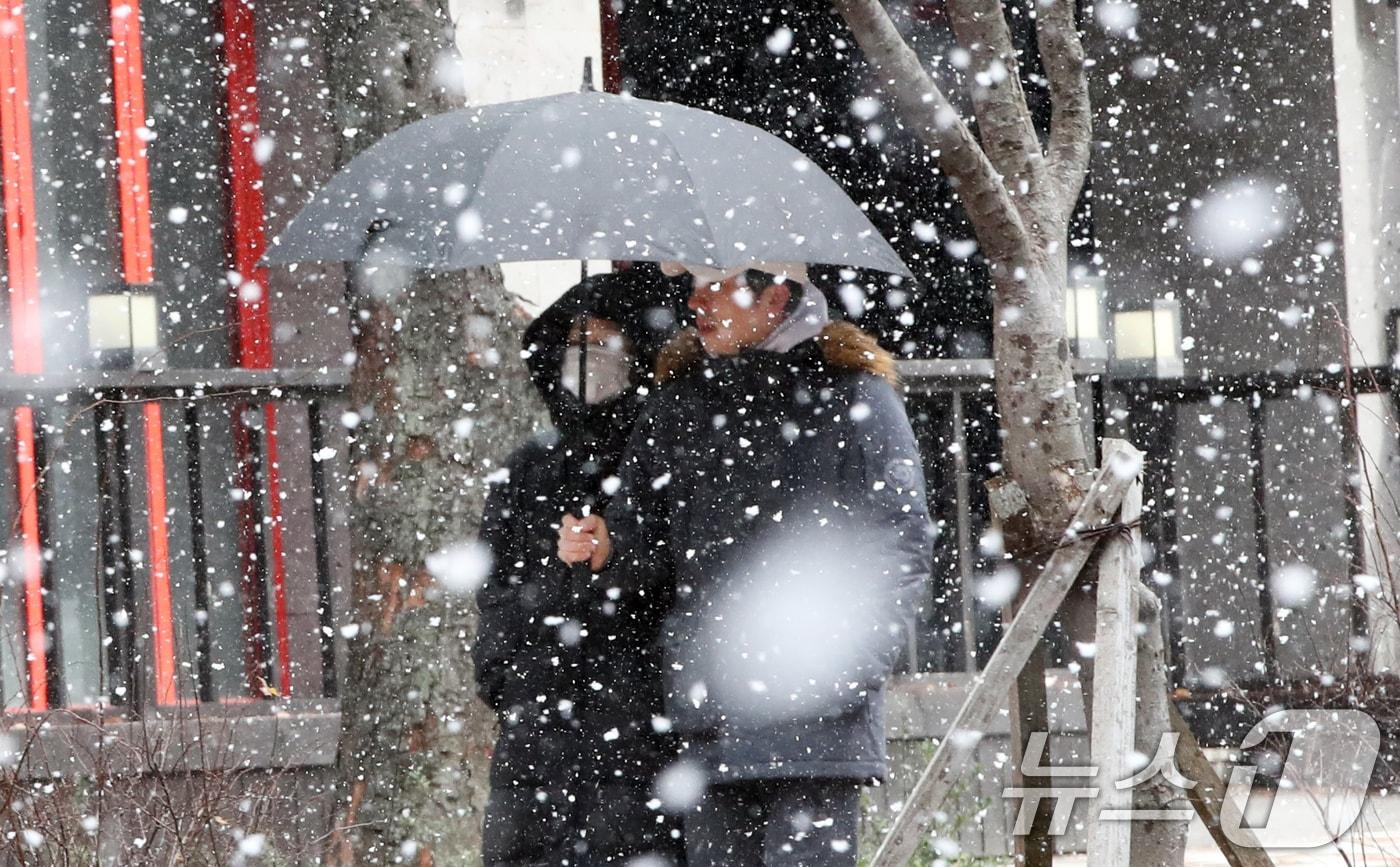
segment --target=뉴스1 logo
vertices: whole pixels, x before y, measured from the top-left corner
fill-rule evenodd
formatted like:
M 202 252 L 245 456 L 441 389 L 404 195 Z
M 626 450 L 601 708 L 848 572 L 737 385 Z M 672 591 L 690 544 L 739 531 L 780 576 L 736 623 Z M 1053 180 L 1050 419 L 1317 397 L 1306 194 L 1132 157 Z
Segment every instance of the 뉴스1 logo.
M 1236 846 L 1273 849 L 1309 849 L 1335 842 L 1355 824 L 1363 808 L 1380 743 L 1380 731 L 1374 719 L 1360 710 L 1282 710 L 1266 716 L 1249 731 L 1240 746 L 1246 750 L 1260 745 L 1268 735 L 1291 735 L 1284 755 L 1279 756 L 1279 784 L 1272 799 L 1253 793 L 1259 767 L 1249 764 L 1231 768 L 1220 821 L 1225 834 Z M 1029 736 L 1023 768 L 1025 776 L 1084 780 L 1084 786 L 1004 787 L 1003 798 L 1020 798 L 1013 834 L 1027 834 L 1041 801 L 1055 801 L 1049 831 L 1052 836 L 1067 832 L 1075 802 L 1094 799 L 1100 791 L 1097 766 L 1049 766 L 1044 763 L 1047 734 L 1039 731 Z M 1131 789 L 1159 775 L 1177 789 L 1190 790 L 1198 784 L 1184 777 L 1175 765 L 1177 733 L 1165 733 L 1151 759 L 1143 757 L 1142 766 L 1129 779 L 1112 782 L 1117 789 Z M 1194 811 L 1182 801 L 1182 806 L 1158 810 L 1134 809 L 1104 811 L 1099 818 L 1106 821 L 1190 821 Z

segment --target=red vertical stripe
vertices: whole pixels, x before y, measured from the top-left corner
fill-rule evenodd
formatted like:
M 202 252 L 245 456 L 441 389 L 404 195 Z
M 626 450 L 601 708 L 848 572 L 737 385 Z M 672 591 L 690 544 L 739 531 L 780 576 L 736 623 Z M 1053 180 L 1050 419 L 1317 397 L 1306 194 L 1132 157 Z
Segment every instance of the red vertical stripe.
M 154 278 L 146 136 L 147 136 L 139 6 L 137 0 L 112 0 L 110 8 L 111 19 L 116 138 L 120 200 L 123 278 L 130 285 L 150 284 Z M 145 439 L 149 548 L 148 564 L 152 605 L 155 682 L 155 699 L 158 704 L 173 704 L 178 700 L 169 565 L 169 549 L 161 406 L 153 401 L 143 406 Z
M 600 29 L 603 90 L 612 93 L 620 93 L 622 82 L 620 25 L 618 8 L 615 0 L 599 0 L 600 8 Z
M 273 361 L 266 289 L 268 273 L 258 265 L 265 249 L 263 188 L 260 166 L 256 157 L 260 121 L 256 91 L 256 59 L 253 9 L 245 0 L 223 0 L 229 147 L 231 257 L 235 269 L 243 283 L 238 287 L 236 302 L 239 342 L 237 349 L 240 364 L 245 367 L 269 368 Z
M 19 406 L 15 412 L 18 489 L 21 497 L 21 541 L 24 584 L 24 611 L 30 707 L 35 710 L 47 710 L 47 647 L 43 597 L 43 568 L 39 540 L 37 499 L 38 481 L 34 457 L 34 432 L 32 410 L 27 406 Z
M 37 252 L 35 230 L 32 156 L 27 81 L 26 29 L 22 5 L 0 0 L 0 146 L 3 150 L 3 179 L 6 231 L 6 258 L 9 292 L 13 366 L 17 373 L 36 374 L 42 372 L 43 362 L 38 297 Z M 48 681 L 43 593 L 43 569 L 39 536 L 38 498 L 33 415 L 29 406 L 19 406 L 14 413 L 23 578 L 29 707 L 35 710 L 48 709 Z
M 234 302 L 238 328 L 235 352 L 239 365 L 252 368 L 273 367 L 268 273 L 259 263 L 265 249 L 263 182 L 257 152 L 260 130 L 257 84 L 254 6 L 246 0 L 223 0 L 223 14 L 229 146 L 230 216 L 231 259 L 240 281 Z M 266 496 L 263 501 L 269 518 L 268 537 L 274 623 L 278 662 L 277 687 L 283 696 L 292 694 L 291 661 L 275 404 L 264 404 L 265 428 Z
M 111 4 L 114 92 L 116 116 L 116 142 L 118 153 L 118 177 L 121 205 L 123 270 L 126 281 L 132 284 L 149 284 L 154 278 L 147 160 L 143 70 L 139 6 L 136 0 L 114 0 Z
M 148 479 L 159 480 L 160 484 L 150 484 L 148 491 L 148 508 L 151 514 L 150 552 L 155 679 L 157 701 L 162 704 L 174 704 L 177 700 L 173 614 L 170 589 L 168 532 L 165 519 L 167 511 L 161 411 L 158 402 L 144 405 L 145 439 L 147 445 Z
M 41 373 L 43 368 L 38 299 L 37 259 L 29 101 L 27 86 L 27 58 L 23 9 L 18 6 L 0 6 L 0 40 L 3 44 L 3 59 L 0 63 L 0 111 L 3 115 L 3 134 L 5 157 L 4 178 L 7 225 L 7 259 L 9 271 L 14 370 L 18 373 Z

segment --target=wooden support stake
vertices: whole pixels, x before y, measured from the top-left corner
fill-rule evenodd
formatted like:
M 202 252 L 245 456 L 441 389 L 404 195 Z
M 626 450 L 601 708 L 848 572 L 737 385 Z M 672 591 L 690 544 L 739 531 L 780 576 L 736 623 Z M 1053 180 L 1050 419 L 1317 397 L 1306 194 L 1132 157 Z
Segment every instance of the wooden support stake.
M 1049 732 L 1048 701 L 1045 683 L 1046 669 L 1045 643 L 1043 637 L 1035 646 L 1016 679 L 1009 696 L 1010 732 L 1012 759 L 1012 785 L 1018 789 L 1031 790 L 1053 786 L 1053 780 L 1039 775 L 1025 774 L 1026 756 L 1032 735 Z M 1050 833 L 1055 803 L 1047 798 L 1038 803 L 1027 834 L 1014 836 L 1014 850 L 1018 867 L 1053 867 L 1054 840 Z M 1037 761 L 1048 763 L 1050 746 L 1047 738 L 1044 755 L 1032 757 Z
M 1240 832 L 1254 845 L 1250 847 L 1238 845 L 1225 834 L 1221 824 L 1222 809 L 1227 787 L 1209 762 L 1179 711 L 1172 705 L 1169 709 L 1172 729 L 1178 736 L 1175 752 L 1176 766 L 1183 776 L 1197 784 L 1187 791 L 1188 798 L 1231 867 L 1273 867 L 1273 862 L 1267 851 L 1258 845 L 1249 829 L 1241 828 Z
M 1104 467 L 1100 470 L 1060 544 L 1052 554 L 985 667 L 979 675 L 934 756 L 916 784 L 872 860 L 871 867 L 904 867 L 925 839 L 958 774 L 1000 708 L 1015 679 L 1095 548 L 1098 536 L 1079 536 L 1083 531 L 1103 527 L 1118 510 L 1127 491 L 1141 470 L 1142 454 L 1123 440 L 1104 440 Z
M 1137 641 L 1136 633 L 1138 606 L 1133 598 L 1141 567 L 1139 530 L 1135 528 L 1106 538 L 1099 554 L 1092 706 L 1091 739 L 1092 764 L 1098 768 L 1096 796 L 1091 806 L 1088 839 L 1088 863 L 1100 867 L 1130 867 L 1132 822 L 1124 819 L 1103 820 L 1104 811 L 1116 811 L 1122 816 L 1133 807 L 1133 790 L 1115 785 L 1131 777 L 1137 769 L 1128 766 L 1135 744 Z M 1136 480 L 1126 492 L 1120 511 L 1120 522 L 1130 526 L 1142 516 L 1142 486 Z

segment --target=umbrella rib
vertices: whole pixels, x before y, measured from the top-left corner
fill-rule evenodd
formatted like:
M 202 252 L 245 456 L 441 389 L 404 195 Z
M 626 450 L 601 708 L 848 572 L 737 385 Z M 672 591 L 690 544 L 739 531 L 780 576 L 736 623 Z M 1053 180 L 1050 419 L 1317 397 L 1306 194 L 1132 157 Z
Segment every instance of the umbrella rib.
M 691 172 L 681 148 L 676 141 L 663 126 L 662 133 L 678 158 L 678 165 L 684 173 L 696 205 L 695 210 L 716 254 L 719 250 L 719 239 L 715 227 L 705 209 L 700 192 L 700 188 Z M 713 257 L 715 265 L 719 265 L 719 258 L 717 254 Z M 633 108 L 628 106 L 629 112 Z

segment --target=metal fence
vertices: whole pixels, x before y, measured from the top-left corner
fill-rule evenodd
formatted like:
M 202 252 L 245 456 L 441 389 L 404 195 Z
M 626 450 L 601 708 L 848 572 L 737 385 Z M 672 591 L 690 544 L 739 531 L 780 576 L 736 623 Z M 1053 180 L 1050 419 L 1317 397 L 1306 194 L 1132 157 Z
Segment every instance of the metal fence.
M 0 427 L 0 445 L 20 459 L 4 468 L 0 485 L 14 492 L 0 514 L 11 528 L 0 674 L 10 711 L 115 706 L 137 711 L 149 706 L 207 702 L 244 703 L 271 697 L 331 697 L 336 691 L 334 604 L 337 583 L 333 535 L 344 530 L 332 505 L 337 459 L 344 455 L 340 423 L 328 420 L 347 381 L 341 371 L 222 370 L 98 371 L 42 376 L 0 375 L 0 397 L 14 423 Z
M 997 567 L 1000 557 L 983 552 L 980 540 L 990 527 L 984 484 L 998 473 L 1000 423 L 993 392 L 994 364 L 990 358 L 899 361 L 899 372 L 908 390 L 906 406 L 923 454 L 931 510 L 937 529 L 931 587 L 900 667 L 902 672 L 945 671 L 976 671 L 990 654 L 1000 634 L 1000 607 L 978 594 L 978 586 Z M 1087 359 L 1074 362 L 1086 434 L 1101 438 L 1105 424 L 1102 361 Z M 1050 636 L 1052 655 L 1057 660 L 1064 656 L 1065 639 L 1057 632 Z
M 345 371 L 181 370 L 154 374 L 116 371 L 37 377 L 0 374 L 0 392 L 12 420 L 21 406 L 33 417 L 33 484 L 26 490 L 13 465 L 0 467 L 0 486 L 16 492 L 0 513 L 12 528 L 0 647 L 0 679 L 11 710 L 115 704 L 129 708 L 188 702 L 247 702 L 269 697 L 334 697 L 337 688 L 335 610 L 345 564 L 343 428 L 338 421 Z M 1209 691 L 1222 683 L 1261 684 L 1311 677 L 1362 663 L 1367 612 L 1345 589 L 1363 565 L 1356 500 L 1348 481 L 1356 454 L 1353 395 L 1368 395 L 1397 404 L 1395 372 L 1388 367 L 1176 379 L 1109 379 L 1101 361 L 1076 364 L 1086 433 L 1125 435 L 1148 453 L 1146 537 L 1155 575 L 1167 604 L 1172 670 L 1179 686 Z M 999 559 L 978 544 L 988 525 L 984 484 L 998 470 L 999 440 L 990 359 L 900 361 L 910 417 L 923 450 L 932 510 L 938 526 L 933 581 L 901 666 L 905 672 L 977 670 L 999 637 L 1000 611 L 976 592 Z M 1340 528 L 1311 563 L 1326 593 L 1309 611 L 1310 631 L 1274 598 L 1275 574 L 1310 525 Z M 1051 665 L 1075 658 L 1063 635 L 1049 635 Z M 23 552 L 28 534 L 37 540 L 37 575 L 30 575 Z M 164 553 L 154 536 L 153 505 L 164 505 Z M 0 448 L 14 449 L 17 427 L 0 425 Z M 43 641 L 27 640 L 38 623 Z M 37 519 L 26 529 L 25 506 Z M 160 409 L 153 429 L 149 407 Z
M 1355 415 L 1359 403 L 1376 402 L 1392 421 L 1388 437 L 1400 437 L 1396 371 L 1386 366 L 1183 378 L 1112 378 L 1101 364 L 1080 361 L 1076 370 L 1087 433 L 1124 436 L 1145 450 L 1147 577 L 1157 585 L 1167 605 L 1171 670 L 1177 686 L 1209 695 L 1227 686 L 1245 687 L 1327 681 L 1365 668 L 1366 603 L 1353 590 L 1352 576 L 1367 571 L 1357 495 L 1352 486 L 1359 452 Z M 933 586 L 902 663 L 903 672 L 977 670 L 999 637 L 1001 612 L 979 600 L 976 588 L 997 562 L 979 549 L 978 538 L 989 528 L 983 485 L 997 470 L 999 421 L 993 400 L 991 359 L 900 362 L 910 416 L 923 449 L 931 506 L 938 525 Z M 1062 632 L 1054 628 L 1048 636 L 1050 664 L 1071 663 L 1077 656 Z M 1275 599 L 1281 570 L 1299 569 L 1299 599 Z

